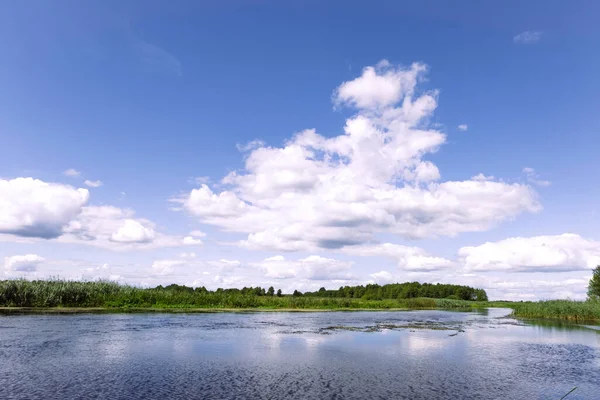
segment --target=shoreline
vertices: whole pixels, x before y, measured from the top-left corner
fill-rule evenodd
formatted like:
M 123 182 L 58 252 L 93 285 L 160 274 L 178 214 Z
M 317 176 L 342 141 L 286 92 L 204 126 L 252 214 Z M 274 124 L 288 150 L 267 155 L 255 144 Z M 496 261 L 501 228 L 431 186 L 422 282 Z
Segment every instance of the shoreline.
M 205 313 L 247 313 L 270 312 L 336 312 L 371 311 L 375 312 L 388 311 L 392 312 L 405 311 L 432 310 L 437 308 L 424 309 L 404 308 L 349 308 L 329 309 L 307 308 L 117 308 L 95 307 L 0 307 L 0 314 L 71 314 L 94 313 L 194 313 L 198 314 Z M 443 310 L 441 307 L 436 309 Z
M 505 316 L 522 321 L 542 321 L 575 324 L 589 323 L 600 326 L 600 318 L 579 318 L 552 316 L 539 316 L 515 315 L 515 309 L 507 306 L 500 307 L 496 306 L 461 308 L 355 308 L 320 309 L 316 308 L 197 308 L 161 308 L 139 307 L 126 308 L 94 307 L 12 307 L 0 306 L 0 316 L 17 315 L 65 315 L 88 314 L 186 314 L 249 313 L 292 313 L 341 312 L 402 312 L 436 310 L 460 312 L 473 312 L 479 310 L 491 308 L 505 308 L 513 311 Z

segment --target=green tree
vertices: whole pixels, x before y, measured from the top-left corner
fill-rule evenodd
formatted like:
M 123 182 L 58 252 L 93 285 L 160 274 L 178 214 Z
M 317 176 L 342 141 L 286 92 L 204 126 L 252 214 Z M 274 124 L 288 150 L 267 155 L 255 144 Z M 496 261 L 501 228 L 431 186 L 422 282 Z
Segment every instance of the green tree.
M 589 282 L 588 287 L 588 299 L 593 300 L 600 300 L 600 265 L 593 270 L 592 277 Z
M 277 292 L 277 297 L 282 297 L 282 293 L 281 289 L 278 289 Z
M 274 289 L 271 285 L 271 287 L 269 287 L 267 293 L 266 292 L 267 296 L 273 296 L 274 294 Z
M 302 295 L 302 293 L 297 290 L 294 290 L 293 295 L 295 297 L 303 296 Z
M 475 292 L 475 296 L 476 296 L 475 300 L 480 301 L 488 301 L 487 293 L 482 289 L 476 289 Z

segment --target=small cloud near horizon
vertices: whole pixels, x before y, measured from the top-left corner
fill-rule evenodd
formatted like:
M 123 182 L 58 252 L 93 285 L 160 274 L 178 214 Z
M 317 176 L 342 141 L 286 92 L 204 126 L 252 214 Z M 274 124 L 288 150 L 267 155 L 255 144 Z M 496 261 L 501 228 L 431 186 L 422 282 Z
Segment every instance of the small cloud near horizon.
M 84 184 L 88 186 L 88 187 L 97 188 L 103 185 L 103 182 L 99 180 L 93 181 L 89 180 L 85 180 L 84 183 Z
M 75 177 L 80 175 L 81 173 L 81 172 L 76 170 L 72 168 L 71 168 L 64 171 L 63 174 L 70 177 Z
M 468 125 L 466 124 L 461 124 L 457 126 L 458 130 L 463 131 L 463 132 L 468 130 Z
M 551 185 L 551 182 L 547 180 L 542 180 L 539 175 L 535 170 L 535 169 L 529 167 L 525 167 L 522 171 L 526 176 L 527 181 L 538 186 L 547 186 Z
M 543 32 L 541 31 L 528 31 L 530 30 L 520 33 L 512 38 L 514 43 L 523 44 L 533 44 L 538 43 L 541 39 Z

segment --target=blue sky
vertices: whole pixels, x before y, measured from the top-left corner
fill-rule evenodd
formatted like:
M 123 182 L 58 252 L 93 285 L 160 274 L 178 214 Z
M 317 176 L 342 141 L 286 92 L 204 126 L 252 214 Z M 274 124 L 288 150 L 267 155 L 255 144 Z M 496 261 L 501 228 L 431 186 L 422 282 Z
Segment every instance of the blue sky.
M 600 30 L 595 19 L 600 7 L 593 1 L 483 2 L 373 2 L 261 1 L 195 2 L 11 1 L 0 4 L 0 140 L 0 253 L 6 277 L 110 278 L 143 285 L 174 282 L 212 287 L 272 284 L 287 290 L 406 280 L 463 282 L 486 288 L 495 298 L 583 297 L 591 266 L 600 259 L 598 170 L 593 162 L 600 146 L 598 112 Z M 333 142 L 348 122 L 365 117 L 381 134 L 357 145 L 350 153 Z M 402 107 L 405 99 L 435 102 L 413 121 Z M 315 129 L 320 138 L 316 147 L 294 139 L 305 129 Z M 416 177 L 419 166 L 438 171 L 427 178 Z M 395 110 L 404 116 L 392 121 L 385 115 Z M 294 150 L 317 153 L 295 159 Z M 409 89 L 394 86 L 398 81 L 408 82 Z

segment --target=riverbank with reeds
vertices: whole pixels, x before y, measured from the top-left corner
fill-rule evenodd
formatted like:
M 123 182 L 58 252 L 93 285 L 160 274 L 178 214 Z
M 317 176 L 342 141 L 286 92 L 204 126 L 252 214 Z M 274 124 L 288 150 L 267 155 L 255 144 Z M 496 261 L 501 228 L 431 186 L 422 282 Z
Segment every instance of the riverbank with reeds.
M 561 300 L 547 300 L 549 301 L 529 302 L 519 302 L 511 303 L 510 308 L 513 309 L 513 316 L 518 318 L 541 319 L 549 319 L 566 320 L 576 322 L 600 322 L 600 302 L 596 301 L 583 301 Z
M 371 300 L 359 298 L 320 297 L 283 295 L 279 296 L 273 295 L 242 294 L 238 292 L 196 290 L 189 288 L 142 288 L 105 281 L 84 282 L 57 280 L 36 281 L 18 280 L 0 281 L 0 312 L 7 313 L 49 312 L 60 313 L 105 312 L 235 312 L 266 311 L 387 311 L 421 309 L 470 309 L 494 307 L 512 308 L 515 318 L 550 319 L 595 323 L 600 322 L 600 302 L 561 300 L 526 302 L 472 301 L 452 299 L 416 298 Z
M 212 291 L 194 289 L 182 286 L 149 288 L 142 288 L 105 281 L 82 282 L 59 280 L 41 280 L 37 281 L 17 280 L 0 281 L 0 307 L 43 308 L 69 308 L 84 309 L 88 308 L 119 309 L 293 309 L 336 310 L 340 309 L 359 310 L 377 309 L 381 310 L 419 308 L 456 307 L 469 307 L 475 302 L 447 299 L 412 298 L 402 299 L 379 299 L 375 300 L 360 298 L 332 297 L 323 297 L 255 294 L 253 289 L 247 292 L 222 290 Z

